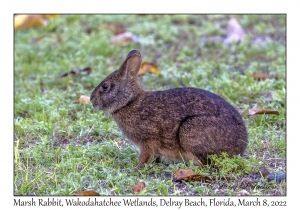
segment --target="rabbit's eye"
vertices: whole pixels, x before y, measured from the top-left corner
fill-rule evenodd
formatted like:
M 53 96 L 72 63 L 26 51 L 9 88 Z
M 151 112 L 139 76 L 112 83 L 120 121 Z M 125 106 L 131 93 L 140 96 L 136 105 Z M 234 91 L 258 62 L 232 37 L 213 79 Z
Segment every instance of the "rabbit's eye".
M 106 83 L 105 82 L 102 86 L 103 89 L 106 90 L 108 89 L 109 85 Z

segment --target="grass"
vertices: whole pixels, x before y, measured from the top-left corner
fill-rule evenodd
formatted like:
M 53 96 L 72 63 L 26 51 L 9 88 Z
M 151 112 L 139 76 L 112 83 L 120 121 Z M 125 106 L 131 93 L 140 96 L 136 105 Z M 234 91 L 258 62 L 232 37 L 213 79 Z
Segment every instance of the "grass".
M 222 41 L 225 37 L 227 24 L 231 15 L 148 15 L 144 16 L 130 15 L 63 15 L 51 20 L 46 27 L 15 30 L 14 67 L 14 195 L 70 195 L 85 189 L 94 189 L 101 195 L 132 195 L 132 188 L 138 181 L 143 181 L 148 186 L 142 195 L 286 195 L 286 182 L 266 181 L 257 170 L 261 164 L 265 165 L 271 173 L 286 173 L 286 167 L 286 41 L 286 15 L 234 15 L 248 34 L 244 41 L 223 46 Z M 108 74 L 117 69 L 131 49 L 138 49 L 146 62 L 156 62 L 161 72 L 160 76 L 148 74 L 141 79 L 145 90 L 162 90 L 182 86 L 192 86 L 208 90 L 223 97 L 238 109 L 243 116 L 249 133 L 249 144 L 244 155 L 232 158 L 212 156 L 214 164 L 205 166 L 201 171 L 191 163 L 175 162 L 164 160 L 160 163 L 149 162 L 139 173 L 132 171 L 138 162 L 138 150 L 127 141 L 115 124 L 107 115 L 92 108 L 92 104 L 76 104 L 72 103 L 81 95 L 90 95 L 92 91 Z M 122 23 L 127 30 L 138 36 L 140 43 L 128 43 L 122 47 L 108 43 L 113 33 L 104 28 L 104 23 Z M 176 183 L 172 181 L 172 175 L 180 168 L 189 168 L 203 175 L 232 178 L 211 183 L 191 182 Z M 57 76 L 74 68 L 83 68 L 88 66 L 92 68 L 91 75 L 81 74 L 56 79 Z M 248 115 L 248 110 L 254 107 L 266 108 L 279 111 L 280 115 Z M 278 74 L 278 79 L 254 80 L 250 75 L 256 72 Z

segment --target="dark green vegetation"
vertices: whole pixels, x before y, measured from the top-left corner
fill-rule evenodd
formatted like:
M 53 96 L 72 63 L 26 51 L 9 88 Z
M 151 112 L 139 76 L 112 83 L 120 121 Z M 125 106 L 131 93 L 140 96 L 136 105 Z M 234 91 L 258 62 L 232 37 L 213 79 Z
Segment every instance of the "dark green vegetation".
M 286 15 L 234 15 L 247 33 L 245 40 L 239 43 L 232 43 L 226 46 L 222 43 L 226 35 L 227 22 L 231 16 L 227 15 L 148 15 L 144 16 L 130 15 L 63 15 L 53 20 L 45 27 L 15 30 L 14 112 L 14 195 L 69 195 L 85 189 L 94 189 L 101 195 L 132 195 L 132 187 L 139 181 L 145 182 L 148 188 L 142 194 L 149 195 L 286 195 L 286 182 L 277 183 L 273 181 L 269 182 L 262 178 L 258 170 L 260 165 L 265 165 L 271 173 L 286 173 L 286 65 L 286 48 L 285 43 Z M 151 162 L 138 172 L 132 171 L 138 162 L 138 150 L 126 140 L 113 121 L 103 113 L 92 108 L 91 104 L 76 104 L 72 103 L 81 95 L 90 95 L 94 87 L 111 72 L 119 67 L 127 54 L 131 49 L 139 49 L 145 62 L 156 62 L 162 75 L 147 74 L 141 79 L 145 90 L 161 90 L 185 85 L 209 90 L 221 96 L 237 108 L 243 116 L 249 133 L 249 145 L 243 157 L 227 158 L 219 158 L 212 156 L 213 164 L 206 166 L 201 170 L 189 163 L 174 163 L 166 159 L 159 164 Z M 180 183 L 171 182 L 174 172 L 180 168 L 190 168 L 203 175 L 233 178 L 227 181 Z M 140 43 L 129 43 L 123 46 L 112 45 L 109 41 L 113 34 L 103 26 L 107 22 L 125 24 L 126 30 L 138 36 Z M 248 116 L 248 110 L 253 107 L 266 108 L 279 111 L 280 115 L 260 115 Z M 56 79 L 61 73 L 68 72 L 73 68 L 83 68 L 88 66 L 93 69 L 90 75 L 83 73 Z M 250 75 L 256 72 L 278 74 L 278 79 L 254 80 Z M 34 40 L 44 36 L 40 41 Z

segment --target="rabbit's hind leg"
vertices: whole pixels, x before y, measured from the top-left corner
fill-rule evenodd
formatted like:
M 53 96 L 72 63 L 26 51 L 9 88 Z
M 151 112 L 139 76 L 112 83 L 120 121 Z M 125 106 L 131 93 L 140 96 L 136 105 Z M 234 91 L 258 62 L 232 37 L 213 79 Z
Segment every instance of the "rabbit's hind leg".
M 208 155 L 218 153 L 219 144 L 217 146 L 215 139 L 217 134 L 217 130 L 210 120 L 204 118 L 199 116 L 191 116 L 193 117 L 186 118 L 184 122 L 180 126 L 178 135 L 181 148 L 182 148 L 183 152 L 182 152 L 185 159 L 189 160 L 193 160 L 195 164 L 200 166 L 208 163 L 207 158 Z

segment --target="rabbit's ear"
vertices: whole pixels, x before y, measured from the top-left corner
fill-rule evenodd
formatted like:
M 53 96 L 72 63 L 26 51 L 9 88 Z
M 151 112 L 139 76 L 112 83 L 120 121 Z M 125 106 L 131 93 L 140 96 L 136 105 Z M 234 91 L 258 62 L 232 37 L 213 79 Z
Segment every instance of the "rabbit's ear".
M 130 78 L 135 77 L 140 69 L 142 60 L 140 52 L 136 50 L 133 50 L 129 52 L 126 59 L 122 65 L 120 69 L 120 74 L 123 76 L 129 76 Z

